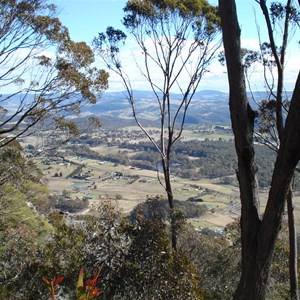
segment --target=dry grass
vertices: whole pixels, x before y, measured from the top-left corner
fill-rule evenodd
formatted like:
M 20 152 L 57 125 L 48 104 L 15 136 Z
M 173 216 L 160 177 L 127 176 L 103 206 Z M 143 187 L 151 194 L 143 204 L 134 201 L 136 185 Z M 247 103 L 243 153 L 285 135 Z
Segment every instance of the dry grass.
M 158 180 L 156 171 L 142 170 L 121 165 L 116 165 L 112 163 L 99 164 L 96 160 L 87 159 L 83 161 L 73 158 L 68 158 L 75 163 L 84 163 L 85 167 L 81 170 L 84 173 L 90 172 L 91 176 L 88 180 L 79 180 L 66 177 L 77 167 L 75 165 L 69 166 L 54 165 L 50 166 L 45 166 L 44 173 L 47 180 L 50 192 L 61 194 L 63 190 L 67 190 L 71 193 L 73 197 L 89 197 L 91 205 L 98 204 L 105 199 L 113 199 L 120 198 L 117 202 L 119 206 L 125 213 L 129 213 L 137 204 L 143 202 L 149 197 L 160 195 L 165 196 L 164 189 Z M 177 178 L 173 180 L 174 194 L 175 198 L 184 201 L 191 197 L 201 197 L 209 208 L 219 212 L 225 211 L 230 201 L 238 201 L 233 196 L 235 188 L 227 186 L 222 186 L 208 180 L 198 182 Z M 212 227 L 225 225 L 233 219 L 219 214 L 210 214 L 193 221 L 193 223 L 203 227 Z M 119 172 L 131 176 L 138 176 L 138 180 L 122 178 L 119 179 L 113 176 L 114 172 Z M 63 172 L 63 177 L 53 177 L 55 173 Z

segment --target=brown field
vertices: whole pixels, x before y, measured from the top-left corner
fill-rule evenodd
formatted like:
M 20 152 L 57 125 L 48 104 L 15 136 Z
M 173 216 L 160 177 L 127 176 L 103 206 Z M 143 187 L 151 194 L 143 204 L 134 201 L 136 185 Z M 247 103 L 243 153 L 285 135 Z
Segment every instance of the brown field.
M 114 199 L 122 210 L 127 214 L 139 203 L 144 201 L 149 197 L 160 195 L 165 196 L 165 192 L 158 180 L 158 175 L 156 171 L 143 170 L 122 165 L 118 165 L 108 162 L 103 163 L 95 160 L 87 159 L 81 160 L 75 157 L 66 157 L 70 161 L 79 164 L 84 164 L 83 173 L 88 173 L 89 177 L 85 180 L 75 179 L 69 178 L 68 175 L 72 173 L 77 166 L 74 163 L 68 166 L 60 164 L 45 165 L 41 164 L 39 165 L 42 169 L 50 192 L 60 194 L 65 190 L 69 191 L 73 197 L 88 197 L 91 204 L 95 205 L 106 199 Z M 178 178 L 173 178 L 173 190 L 175 198 L 184 201 L 191 197 L 200 197 L 210 210 L 210 212 L 200 218 L 188 220 L 194 225 L 198 227 L 223 227 L 239 217 L 240 213 L 239 194 L 238 186 L 220 184 L 215 180 L 203 179 L 199 181 L 195 181 Z M 90 148 L 102 154 L 111 153 L 116 153 L 120 150 L 116 147 L 107 147 L 102 146 Z M 295 196 L 295 213 L 297 226 L 300 230 L 300 193 Z M 263 212 L 268 194 L 267 191 L 261 191 L 260 195 L 261 203 L 261 211 Z M 185 135 L 186 139 L 195 138 L 199 138 L 198 134 L 191 130 L 186 130 Z M 211 135 L 207 134 L 204 138 L 208 136 L 211 138 L 230 138 L 230 136 Z M 24 144 L 35 143 L 34 137 L 30 137 Z M 114 176 L 114 172 L 121 172 L 124 176 L 120 178 Z M 61 173 L 63 177 L 54 177 L 55 173 Z M 136 126 L 131 128 L 126 128 L 127 131 L 136 130 Z M 138 176 L 138 179 L 135 180 L 129 176 Z M 161 180 L 163 180 L 161 173 L 160 175 Z
M 88 197 L 91 205 L 95 205 L 106 199 L 115 199 L 119 206 L 127 215 L 138 203 L 143 202 L 149 197 L 153 197 L 157 195 L 165 196 L 164 190 L 158 180 L 156 171 L 143 170 L 126 166 L 113 164 L 108 162 L 101 164 L 97 161 L 88 159 L 82 160 L 69 157 L 67 159 L 75 163 L 84 163 L 83 173 L 89 173 L 90 177 L 85 180 L 75 179 L 67 177 L 76 167 L 75 165 L 67 166 L 54 164 L 50 166 L 42 166 L 49 189 L 52 193 L 60 194 L 65 190 L 70 191 L 73 197 Z M 228 209 L 230 203 L 238 204 L 237 192 L 237 188 L 230 186 L 223 186 L 208 180 L 198 181 L 185 180 L 178 178 L 173 178 L 173 185 L 175 198 L 184 201 L 191 197 L 201 197 L 206 205 L 216 213 L 210 213 L 196 220 L 189 220 L 195 225 L 203 227 L 209 227 L 224 226 L 233 220 Z M 122 172 L 124 176 L 120 178 L 113 176 L 115 172 Z M 62 173 L 63 177 L 54 177 L 54 173 Z M 138 176 L 136 180 L 125 176 Z M 100 147 L 98 151 L 104 151 Z M 162 173 L 160 175 L 162 180 Z
M 116 201 L 125 214 L 129 213 L 137 204 L 145 201 L 149 197 L 160 195 L 165 196 L 164 190 L 158 181 L 157 176 L 157 172 L 132 168 L 125 166 L 108 163 L 100 165 L 98 161 L 88 159 L 83 161 L 86 166 L 83 168 L 83 172 L 90 172 L 91 176 L 86 180 L 72 179 L 67 177 L 74 169 L 75 165 L 67 166 L 54 165 L 49 168 L 49 166 L 44 166 L 44 172 L 50 192 L 61 193 L 65 190 L 70 191 L 74 197 L 88 197 L 91 204 L 96 205 L 105 199 L 112 199 Z M 197 227 L 223 227 L 238 218 L 240 213 L 239 196 L 238 187 L 230 185 L 221 185 L 212 180 L 207 179 L 199 181 L 184 180 L 179 178 L 174 178 L 173 185 L 175 198 L 184 201 L 191 197 L 200 197 L 204 200 L 202 203 L 207 205 L 211 211 L 198 219 L 191 219 L 188 221 Z M 296 207 L 295 211 L 297 227 L 300 228 L 300 195 L 297 194 L 295 198 Z M 117 178 L 113 176 L 114 172 L 121 172 L 125 175 L 136 176 L 140 177 L 136 180 L 121 178 Z M 262 191 L 260 196 L 261 200 L 262 212 L 264 208 L 267 196 L 267 191 Z M 55 172 L 62 172 L 63 177 L 53 177 Z M 80 161 L 73 159 L 73 161 L 79 163 Z

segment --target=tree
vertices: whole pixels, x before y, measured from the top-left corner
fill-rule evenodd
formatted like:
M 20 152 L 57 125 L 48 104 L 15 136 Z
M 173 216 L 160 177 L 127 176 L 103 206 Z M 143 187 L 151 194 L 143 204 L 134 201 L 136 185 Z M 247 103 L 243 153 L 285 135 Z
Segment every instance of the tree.
M 108 74 L 104 70 L 100 70 L 92 66 L 94 59 L 94 55 L 90 47 L 83 42 L 76 43 L 70 39 L 67 28 L 63 26 L 58 18 L 55 5 L 49 4 L 43 0 L 28 0 L 24 1 L 18 0 L 1 0 L 0 35 L 0 90 L 2 94 L 0 98 L 0 146 L 6 145 L 12 140 L 31 132 L 36 124 L 49 116 L 57 127 L 66 128 L 68 132 L 76 133 L 77 129 L 73 122 L 65 119 L 65 113 L 69 111 L 78 112 L 83 103 L 96 103 L 96 93 L 101 92 L 107 88 Z
M 160 123 L 159 141 L 155 140 L 155 136 L 150 133 L 141 122 L 138 106 L 129 77 L 121 65 L 120 48 L 126 39 L 126 35 L 121 31 L 108 26 L 106 33 L 100 33 L 94 41 L 96 47 L 109 68 L 121 78 L 127 93 L 127 98 L 131 106 L 134 119 L 139 127 L 153 144 L 160 155 L 160 159 L 164 180 L 160 180 L 158 172 L 158 178 L 166 192 L 170 208 L 173 248 L 176 248 L 176 236 L 172 228 L 176 227 L 175 218 L 176 213 L 173 201 L 170 166 L 171 162 L 171 154 L 173 146 L 180 138 L 182 134 L 189 106 L 204 74 L 208 71 L 209 65 L 219 47 L 218 36 L 218 19 L 215 7 L 209 5 L 207 1 L 178 1 L 162 0 L 156 1 L 141 0 L 137 1 L 128 1 L 124 9 L 125 13 L 123 23 L 142 52 L 142 64 L 137 57 L 134 57 L 142 78 L 148 83 L 157 104 L 157 113 Z M 171 93 L 180 90 L 180 99 L 173 99 Z
M 268 8 L 265 2 L 256 1 L 260 6 L 262 12 L 263 12 L 268 33 L 269 41 L 265 42 L 261 41 L 261 34 L 258 27 L 259 45 L 259 51 L 255 51 L 246 49 L 241 49 L 241 54 L 246 80 L 248 87 L 251 92 L 251 96 L 258 106 L 257 128 L 255 130 L 255 139 L 260 143 L 266 146 L 277 153 L 281 142 L 284 123 L 289 106 L 289 93 L 284 90 L 285 65 L 289 41 L 294 34 L 299 22 L 300 14 L 293 5 L 293 1 L 287 1 L 286 6 L 279 2 L 272 2 Z M 293 193 L 293 188 L 294 184 L 292 184 L 288 193 L 287 199 L 287 207 L 289 224 L 290 250 L 290 273 L 291 299 L 298 299 L 297 251 L 296 232 L 294 216 Z M 255 93 L 252 92 L 251 77 L 252 67 L 261 64 L 266 91 L 264 99 L 256 99 Z M 225 62 L 223 54 L 220 61 Z
M 241 214 L 242 262 L 242 272 L 239 284 L 235 294 L 235 299 L 265 299 L 266 286 L 273 255 L 275 243 L 280 229 L 286 201 L 295 169 L 300 158 L 300 151 L 298 146 L 300 141 L 299 115 L 300 109 L 300 76 L 297 78 L 286 119 L 283 118 L 283 105 L 281 94 L 275 98 L 277 127 L 280 131 L 280 143 L 275 164 L 267 204 L 264 212 L 261 216 L 260 210 L 256 174 L 257 170 L 254 145 L 254 122 L 257 115 L 250 106 L 246 92 L 246 83 L 243 64 L 241 58 L 240 36 L 241 32 L 239 27 L 234 0 L 227 1 L 219 0 L 221 23 L 228 75 L 230 94 L 229 102 L 231 115 L 232 126 L 235 138 L 235 144 L 238 160 L 238 176 L 242 209 Z M 255 1 L 259 3 L 266 18 L 269 18 L 265 0 Z M 272 39 L 270 24 L 267 20 L 269 36 Z M 278 67 L 283 67 L 284 61 L 279 61 Z M 291 7 L 289 0 L 286 7 Z M 280 86 L 276 88 L 280 91 Z
M 84 248 L 85 266 L 91 270 L 96 268 L 100 270 L 101 268 L 101 278 L 103 286 L 105 290 L 111 291 L 112 287 L 111 277 L 112 279 L 114 273 L 119 269 L 122 263 L 122 259 L 127 250 L 129 242 L 127 237 L 122 230 L 123 223 L 121 215 L 121 210 L 117 207 L 116 203 L 106 200 L 101 203 L 94 212 L 94 217 L 88 216 L 91 221 L 86 224 L 86 230 L 87 235 Z M 109 296 L 108 299 L 112 299 Z
M 18 188 L 22 185 L 25 180 L 30 181 L 37 182 L 41 176 L 41 171 L 34 165 L 32 161 L 25 159 L 23 154 L 21 150 L 22 148 L 17 141 L 13 141 L 8 145 L 4 147 L 0 147 L 0 187 L 9 182 L 11 184 Z
M 264 1 L 258 2 L 265 17 L 266 24 L 268 29 L 269 42 L 261 45 L 261 58 L 265 69 L 269 70 L 269 74 L 273 75 L 274 68 L 277 76 L 273 76 L 271 82 L 265 75 L 265 81 L 268 88 L 268 98 L 260 103 L 260 129 L 259 136 L 265 144 L 276 151 L 278 151 L 278 145 L 281 145 L 284 126 L 284 121 L 286 117 L 286 112 L 289 108 L 289 100 L 284 91 L 284 74 L 287 48 L 289 39 L 291 35 L 290 31 L 294 31 L 295 27 L 298 27 L 300 16 L 299 12 L 293 6 L 293 1 L 287 1 L 286 6 L 280 3 L 276 2 L 271 3 L 269 11 Z M 298 290 L 297 257 L 297 249 L 296 232 L 294 216 L 293 197 L 293 179 L 286 198 L 287 204 L 289 227 L 290 257 L 290 293 L 291 299 L 299 299 Z M 275 37 L 276 27 L 282 28 L 282 36 L 278 47 Z

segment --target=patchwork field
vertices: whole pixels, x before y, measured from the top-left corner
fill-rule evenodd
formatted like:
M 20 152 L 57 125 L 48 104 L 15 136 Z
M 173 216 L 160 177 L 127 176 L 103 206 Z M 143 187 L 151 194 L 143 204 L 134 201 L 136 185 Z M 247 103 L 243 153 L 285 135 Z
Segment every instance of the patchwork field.
M 92 207 L 105 199 L 112 199 L 116 201 L 125 214 L 129 213 L 137 204 L 145 201 L 148 197 L 165 196 L 164 189 L 158 180 L 158 176 L 163 180 L 162 175 L 154 171 L 144 170 L 116 164 L 108 162 L 101 162 L 89 159 L 82 160 L 72 157 L 64 157 L 71 165 L 58 164 L 46 165 L 41 164 L 49 189 L 52 193 L 61 194 L 66 190 L 74 197 L 87 197 Z M 200 198 L 204 201 L 199 204 L 206 204 L 211 212 L 204 216 L 196 220 L 189 220 L 194 224 L 198 226 L 207 227 L 224 226 L 239 215 L 238 195 L 238 191 L 236 187 L 217 184 L 213 180 L 193 181 L 173 177 L 173 186 L 175 198 L 184 201 L 192 197 Z M 89 175 L 86 179 L 77 179 L 69 177 L 79 164 L 85 165 L 80 172 Z M 54 176 L 60 173 L 60 177 Z
M 159 196 L 165 198 L 165 191 L 158 179 L 163 180 L 162 174 L 155 171 L 151 171 L 115 163 L 108 161 L 101 161 L 93 159 L 86 159 L 82 157 L 64 155 L 63 161 L 51 160 L 46 164 L 41 162 L 39 165 L 42 170 L 50 192 L 57 194 L 61 194 L 65 191 L 69 193 L 73 198 L 88 199 L 91 207 L 106 199 L 115 200 L 126 215 L 139 203 L 143 202 L 148 198 Z M 190 198 L 201 199 L 198 204 L 205 204 L 209 210 L 207 214 L 199 218 L 188 220 L 194 225 L 198 227 L 222 227 L 240 217 L 239 191 L 237 186 L 233 184 L 220 184 L 219 179 L 211 179 L 191 180 L 173 177 L 173 190 L 175 198 L 182 201 L 185 201 Z M 185 130 L 185 139 L 203 139 L 208 138 L 218 140 L 218 139 L 229 140 L 232 136 L 228 134 L 204 133 L 199 130 Z M 108 147 L 104 145 L 94 147 L 90 147 L 90 149 L 102 155 L 120 153 L 120 148 L 114 146 Z M 298 229 L 300 227 L 300 194 L 298 193 L 295 198 L 295 212 Z M 262 212 L 268 195 L 266 190 L 262 190 L 260 197 L 261 201 Z M 128 127 L 121 131 L 130 134 L 138 129 L 135 127 Z M 71 176 L 80 165 L 80 169 L 79 176 Z M 34 143 L 34 138 L 31 137 L 23 144 Z M 135 152 L 131 149 L 127 149 L 125 153 L 129 156 Z M 155 128 L 149 129 L 155 132 Z

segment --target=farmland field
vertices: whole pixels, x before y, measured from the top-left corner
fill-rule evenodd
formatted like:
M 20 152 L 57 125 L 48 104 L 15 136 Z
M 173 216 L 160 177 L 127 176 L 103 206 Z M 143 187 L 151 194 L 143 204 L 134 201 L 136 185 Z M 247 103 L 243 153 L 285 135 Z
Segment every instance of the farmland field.
M 74 198 L 87 198 L 91 207 L 98 204 L 102 201 L 108 199 L 115 200 L 126 215 L 138 204 L 143 202 L 148 198 L 159 196 L 165 199 L 165 191 L 157 178 L 163 179 L 162 175 L 156 171 L 143 169 L 109 161 L 102 161 L 98 159 L 92 159 L 66 154 L 65 150 L 61 150 L 60 155 L 64 160 L 50 160 L 47 164 L 40 162 L 39 166 L 43 171 L 44 175 L 44 179 L 51 193 L 56 194 L 62 194 L 65 190 Z M 173 176 L 172 180 L 174 197 L 182 202 L 192 198 L 201 199 L 200 205 L 205 204 L 208 209 L 208 213 L 196 219 L 189 220 L 192 224 L 198 227 L 222 227 L 239 217 L 240 212 L 239 195 L 239 191 L 236 184 L 221 184 L 217 178 L 213 179 L 203 178 L 196 180 L 177 177 Z M 202 133 L 198 130 L 186 130 L 184 136 L 186 140 L 196 139 L 201 140 L 207 139 L 216 140 L 220 139 L 225 140 L 229 140 L 232 136 L 228 134 L 212 133 Z M 89 148 L 100 155 L 106 155 L 110 154 L 121 155 L 120 148 L 116 146 L 108 146 L 104 144 L 95 146 Z M 297 226 L 300 229 L 300 210 L 298 207 L 300 203 L 300 197 L 298 194 L 295 198 L 296 206 L 295 210 Z M 136 127 L 123 128 L 121 132 L 126 133 L 130 135 L 134 132 L 138 132 Z M 266 201 L 267 195 L 266 189 L 261 191 L 261 204 L 263 209 Z M 130 149 L 123 149 L 128 157 L 137 154 L 136 150 Z M 22 141 L 24 146 L 29 143 L 33 144 L 35 142 L 32 136 L 29 140 Z M 80 165 L 80 176 L 71 176 Z M 143 141 L 143 138 L 136 138 L 135 142 Z M 155 132 L 156 128 L 151 128 L 152 132 Z
M 109 162 L 100 162 L 95 160 L 87 159 L 82 161 L 74 158 L 66 157 L 67 160 L 76 164 L 83 163 L 84 165 L 82 172 L 90 175 L 87 179 L 83 180 L 71 178 L 68 176 L 75 168 L 75 164 L 70 166 L 60 165 L 54 165 L 49 166 L 39 165 L 43 170 L 48 187 L 51 193 L 61 194 L 65 190 L 71 193 L 72 197 L 87 197 L 92 205 L 94 205 L 105 199 L 111 199 L 116 201 L 125 214 L 129 213 L 137 204 L 143 202 L 149 197 L 155 197 L 157 194 L 164 198 L 165 192 L 158 180 L 158 174 L 156 171 L 144 170 L 121 165 L 116 165 Z M 206 204 L 210 211 L 215 213 L 209 213 L 199 219 L 190 221 L 198 226 L 213 226 L 225 225 L 233 220 L 233 218 L 238 216 L 238 212 L 230 212 L 230 207 L 234 204 L 238 207 L 237 187 L 221 185 L 207 179 L 200 182 L 173 177 L 173 183 L 174 195 L 176 199 L 184 201 L 189 198 L 194 197 L 203 199 L 202 204 Z M 62 177 L 55 177 L 54 173 L 61 173 Z M 123 173 L 122 177 L 114 176 L 117 173 Z

